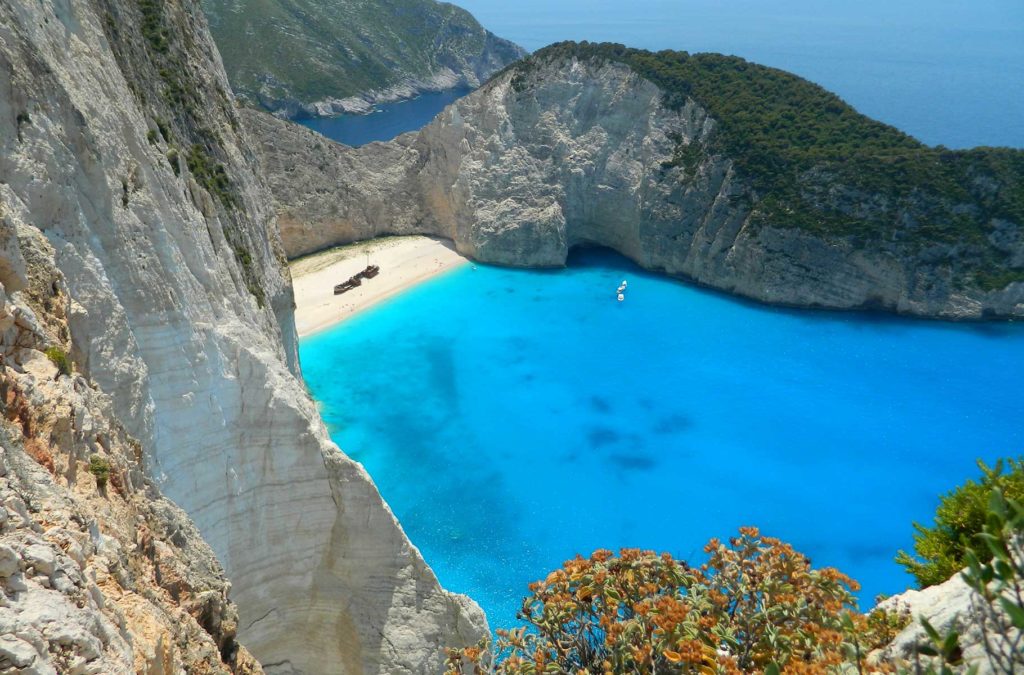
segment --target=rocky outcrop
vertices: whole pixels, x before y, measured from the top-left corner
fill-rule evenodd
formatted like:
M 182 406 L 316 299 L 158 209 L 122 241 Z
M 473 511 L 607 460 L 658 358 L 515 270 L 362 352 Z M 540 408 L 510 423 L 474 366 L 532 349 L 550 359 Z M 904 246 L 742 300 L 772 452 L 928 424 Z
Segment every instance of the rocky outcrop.
M 0 211 L 0 422 L 0 671 L 26 673 L 259 673 L 264 671 L 236 640 L 238 618 L 227 581 L 213 553 L 186 515 L 165 497 L 143 471 L 142 447 L 115 418 L 110 398 L 72 368 L 67 356 L 71 302 L 64 275 L 55 267 L 55 251 L 45 238 L 15 214 Z M 0 205 L 13 200 L 9 186 L 0 186 Z
M 598 245 L 613 248 L 647 268 L 769 303 L 808 307 L 883 309 L 908 314 L 956 319 L 1024 316 L 1024 281 L 986 288 L 964 283 L 955 263 L 965 247 L 937 239 L 924 246 L 827 234 L 787 223 L 784 218 L 765 223 L 751 218 L 759 194 L 731 157 L 715 148 L 720 122 L 692 97 L 672 106 L 666 92 L 628 66 L 611 60 L 540 56 L 513 67 L 448 108 L 420 132 L 354 149 L 339 146 L 303 128 L 246 110 L 242 117 L 260 141 L 264 165 L 275 197 L 286 253 L 292 257 L 333 245 L 385 234 L 422 233 L 452 238 L 460 252 L 484 262 L 530 266 L 561 266 L 573 246 Z M 852 209 L 875 199 L 875 195 L 852 196 L 818 170 L 800 179 L 829 209 Z M 1024 237 L 1019 223 L 995 221 L 986 247 L 999 248 L 1013 266 L 1024 260 Z
M 1020 644 L 1019 631 L 1012 629 L 1006 633 L 997 629 L 990 606 L 957 574 L 945 582 L 919 590 L 910 590 L 886 599 L 879 604 L 880 609 L 910 616 L 912 620 L 887 647 L 872 656 L 877 662 L 898 663 L 913 663 L 915 659 L 929 661 L 926 657 L 916 656 L 917 648 L 931 643 L 920 619 L 926 620 L 943 637 L 954 630 L 958 635 L 965 671 L 968 666 L 977 668 L 979 675 L 1001 672 L 1015 660 L 1008 658 Z M 1019 599 L 1007 594 L 1009 601 L 1019 603 Z M 1012 626 L 1010 620 L 1005 620 L 1005 625 Z M 939 663 L 924 663 L 938 667 Z M 990 658 L 990 652 L 996 656 L 995 660 Z
M 0 643 L 1 658 L 67 671 L 84 658 L 83 672 L 126 672 L 149 658 L 149 672 L 178 672 L 190 662 L 210 664 L 210 670 L 231 668 L 236 636 L 270 672 L 429 672 L 440 666 L 442 645 L 474 643 L 486 628 L 481 612 L 468 599 L 446 593 L 403 532 L 364 470 L 332 445 L 299 376 L 290 281 L 267 192 L 202 14 L 194 0 L 35 2 L 0 3 L 0 278 L 10 310 L 3 314 L 7 481 L 8 510 L 21 518 L 0 554 L 15 610 L 0 619 L 18 638 Z M 41 347 L 61 346 L 75 375 L 56 376 Z M 186 518 L 158 494 L 182 506 L 226 572 L 238 617 L 227 598 L 228 584 Z M 96 454 L 111 472 L 105 495 L 86 469 Z M 67 610 L 68 635 L 32 629 Z
M 441 91 L 461 87 L 476 88 L 496 71 L 526 54 L 520 47 L 485 30 L 468 11 L 454 5 L 430 0 L 387 0 L 379 3 L 362 0 L 260 0 L 202 0 L 235 93 L 277 115 L 292 117 L 371 112 L 374 104 L 410 98 L 428 91 Z

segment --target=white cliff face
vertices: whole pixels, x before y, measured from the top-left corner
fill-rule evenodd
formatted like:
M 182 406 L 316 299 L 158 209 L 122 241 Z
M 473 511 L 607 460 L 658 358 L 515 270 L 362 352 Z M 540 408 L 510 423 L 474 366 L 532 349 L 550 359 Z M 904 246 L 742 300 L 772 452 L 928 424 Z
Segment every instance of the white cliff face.
M 81 373 L 110 397 L 112 413 L 141 444 L 147 469 L 163 492 L 188 513 L 225 568 L 238 609 L 238 637 L 271 672 L 429 672 L 440 668 L 442 646 L 475 643 L 486 627 L 480 610 L 468 600 L 445 592 L 381 499 L 367 473 L 333 446 L 299 378 L 290 284 L 269 200 L 200 10 L 193 0 L 148 4 L 105 0 L 71 2 L 2 0 L 0 10 L 0 214 L 16 214 L 24 230 L 42 234 L 51 246 L 68 295 L 65 339 Z
M 213 553 L 186 515 L 165 497 L 143 471 L 141 446 L 115 417 L 110 398 L 61 360 L 69 343 L 67 317 L 72 305 L 64 275 L 55 267 L 55 251 L 42 234 L 28 223 L 26 211 L 11 208 L 17 201 L 8 185 L 0 185 L 0 411 L 0 636 L 0 671 L 34 675 L 65 673 L 146 673 L 151 675 L 190 672 L 253 674 L 263 672 L 251 655 L 236 642 L 238 611 L 228 596 L 230 587 Z
M 622 64 L 561 58 L 515 67 L 445 110 L 420 132 L 354 149 L 334 144 L 307 130 L 245 110 L 243 118 L 258 140 L 278 211 L 285 250 L 290 257 L 381 234 L 423 233 L 453 238 L 459 251 L 481 261 L 524 266 L 560 266 L 573 246 L 594 244 L 614 248 L 643 266 L 765 302 L 782 305 L 885 309 L 904 313 L 951 318 L 1024 315 L 1024 282 L 994 292 L 960 288 L 942 259 L 957 252 L 933 248 L 919 252 L 859 245 L 849 238 L 827 237 L 783 224 L 754 226 L 749 215 L 755 195 L 737 174 L 730 158 L 706 150 L 717 123 L 691 98 L 678 110 L 665 107 L 661 90 Z M 1020 229 L 1006 223 L 1008 240 Z
M 1019 642 L 1019 631 L 1012 631 L 1007 636 L 997 630 L 990 611 L 985 601 L 957 574 L 945 582 L 919 590 L 909 590 L 901 594 L 888 598 L 879 604 L 879 608 L 908 615 L 913 619 L 888 646 L 873 655 L 878 662 L 914 663 L 917 646 L 930 644 L 930 640 L 919 619 L 926 619 L 941 636 L 955 630 L 958 634 L 964 664 L 977 668 L 977 674 L 982 675 L 1004 671 L 989 658 L 989 651 L 1004 657 L 1014 653 L 1014 644 Z M 925 659 L 924 665 L 940 666 Z M 1011 602 L 1018 600 L 1010 597 Z M 1005 617 L 1006 624 L 1011 625 Z

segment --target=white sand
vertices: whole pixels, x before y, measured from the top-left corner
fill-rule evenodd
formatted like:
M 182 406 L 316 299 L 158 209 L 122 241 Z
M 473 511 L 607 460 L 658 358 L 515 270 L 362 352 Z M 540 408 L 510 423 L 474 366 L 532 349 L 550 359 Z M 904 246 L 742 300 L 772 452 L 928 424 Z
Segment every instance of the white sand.
M 332 249 L 293 260 L 290 264 L 294 287 L 296 306 L 295 316 L 297 332 L 302 337 L 315 333 L 347 318 L 395 294 L 442 272 L 468 262 L 465 258 L 456 253 L 452 244 L 443 240 L 422 236 L 405 236 L 401 237 L 386 237 Z M 337 296 L 333 294 L 334 285 L 343 282 L 367 266 L 367 251 L 370 263 L 381 267 L 378 277 L 363 280 L 361 286 Z

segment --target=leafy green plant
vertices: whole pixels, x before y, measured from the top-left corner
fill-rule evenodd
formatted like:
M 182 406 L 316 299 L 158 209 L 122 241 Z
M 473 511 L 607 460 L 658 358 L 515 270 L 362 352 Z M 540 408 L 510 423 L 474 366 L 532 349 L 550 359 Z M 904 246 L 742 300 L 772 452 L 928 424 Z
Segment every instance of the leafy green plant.
M 972 602 L 973 619 L 981 629 L 985 645 L 985 652 L 992 672 L 1010 674 L 1024 672 L 1024 502 L 1009 498 L 1001 489 L 991 493 L 985 526 L 978 538 L 983 544 L 970 547 L 966 553 L 968 568 L 962 576 L 976 594 Z
M 110 463 L 100 455 L 94 454 L 90 456 L 89 471 L 95 478 L 99 489 L 103 490 L 107 484 L 110 474 Z
M 19 143 L 23 140 L 22 129 L 23 125 L 31 125 L 31 117 L 27 111 L 22 111 L 17 114 L 16 118 L 17 134 Z
M 967 569 L 961 575 L 972 592 L 969 616 L 961 618 L 963 623 L 977 627 L 989 672 L 1005 675 L 1012 675 L 1024 672 L 1024 504 L 1006 497 L 1000 488 L 989 493 L 984 527 L 966 548 Z M 954 628 L 941 633 L 924 617 L 919 618 L 927 640 L 915 648 L 915 674 L 936 675 L 950 675 L 963 672 L 973 675 L 979 671 L 982 663 L 965 663 L 960 632 Z
M 72 372 L 72 363 L 66 352 L 60 346 L 51 346 L 46 349 L 44 353 L 57 368 L 59 375 L 70 375 Z
M 138 5 L 142 15 L 142 32 L 151 49 L 158 53 L 166 53 L 169 48 L 169 33 L 163 24 L 163 0 L 138 0 Z
M 204 146 L 194 143 L 186 156 L 186 163 L 193 176 L 199 184 L 206 188 L 209 193 L 220 200 L 226 208 L 235 208 L 236 200 L 231 188 L 231 183 L 224 166 L 214 160 Z
M 924 630 L 928 641 L 918 645 L 914 651 L 915 672 L 930 675 L 952 675 L 962 670 L 965 665 L 958 631 L 952 630 L 942 633 L 935 629 L 927 619 L 920 617 L 919 621 Z M 973 664 L 968 671 L 972 675 L 977 671 L 977 664 Z M 925 665 L 922 665 L 921 656 L 929 658 Z
M 164 141 L 169 143 L 171 140 L 171 136 L 167 124 L 163 119 L 157 118 L 155 121 L 160 134 L 164 140 Z
M 172 147 L 166 154 L 166 157 L 168 162 L 177 177 L 180 175 L 179 153 L 177 149 Z
M 978 481 L 970 480 L 942 497 L 936 512 L 935 523 L 931 528 L 915 522 L 914 549 L 916 556 L 901 550 L 895 559 L 914 576 L 921 588 L 942 583 L 962 570 L 968 563 L 967 552 L 977 542 L 977 537 L 983 532 L 989 515 L 989 503 L 993 494 L 1000 492 L 1010 499 L 1019 501 L 1024 500 L 1024 458 L 1000 460 L 991 468 L 979 461 L 981 476 Z M 989 559 L 987 549 L 975 547 L 976 553 L 984 563 Z
M 448 651 L 447 673 L 620 673 L 775 672 L 824 673 L 862 664 L 866 653 L 891 639 L 894 622 L 884 616 L 871 619 L 857 612 L 852 593 L 859 587 L 855 582 L 833 568 L 813 569 L 808 559 L 780 540 L 762 536 L 756 528 L 744 528 L 726 544 L 713 539 L 705 548 L 707 563 L 695 568 L 666 554 L 624 548 L 617 557 L 609 551 L 597 551 L 586 559 L 578 557 L 533 585 L 519 615 L 528 625 L 513 630 L 497 630 L 498 642 Z M 873 668 L 881 672 L 891 671 L 889 664 L 878 664 Z

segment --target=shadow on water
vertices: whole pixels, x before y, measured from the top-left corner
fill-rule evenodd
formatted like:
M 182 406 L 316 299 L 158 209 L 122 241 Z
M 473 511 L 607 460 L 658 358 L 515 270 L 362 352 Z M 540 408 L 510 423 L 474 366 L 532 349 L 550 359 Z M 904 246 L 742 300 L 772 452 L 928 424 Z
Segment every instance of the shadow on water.
M 601 267 L 637 277 L 672 281 L 703 295 L 718 298 L 754 311 L 788 316 L 801 322 L 819 328 L 822 321 L 835 322 L 861 330 L 897 334 L 924 326 L 930 329 L 963 331 L 991 339 L 1000 339 L 1018 336 L 1024 329 L 1024 321 L 999 319 L 970 321 L 958 321 L 901 315 L 882 309 L 860 309 L 842 310 L 775 305 L 744 297 L 659 271 L 648 270 L 611 248 L 593 245 L 582 245 L 571 248 L 567 257 L 566 268 Z M 545 271 L 556 273 L 563 270 L 555 269 Z
M 689 429 L 693 426 L 693 421 L 689 416 L 684 413 L 675 413 L 659 419 L 654 426 L 654 432 L 661 435 L 673 435 Z
M 615 453 L 608 458 L 621 470 L 626 471 L 649 471 L 653 469 L 657 466 L 657 460 L 653 457 L 640 453 Z
M 595 395 L 590 398 L 590 407 L 596 412 L 603 413 L 607 413 L 611 412 L 612 408 L 610 401 L 603 397 Z
M 597 427 L 589 431 L 587 435 L 587 442 L 592 449 L 597 449 L 618 443 L 622 439 L 622 435 L 618 432 L 612 429 L 603 427 Z

